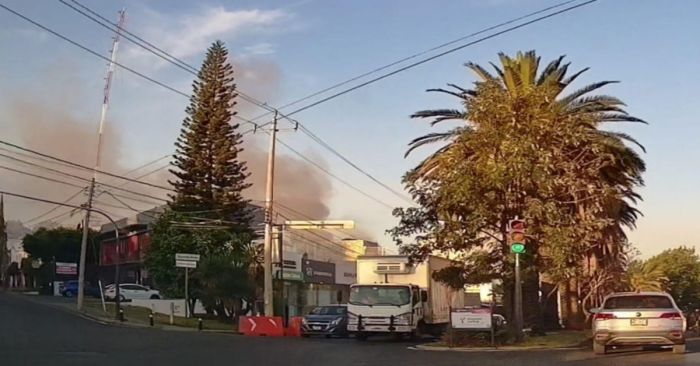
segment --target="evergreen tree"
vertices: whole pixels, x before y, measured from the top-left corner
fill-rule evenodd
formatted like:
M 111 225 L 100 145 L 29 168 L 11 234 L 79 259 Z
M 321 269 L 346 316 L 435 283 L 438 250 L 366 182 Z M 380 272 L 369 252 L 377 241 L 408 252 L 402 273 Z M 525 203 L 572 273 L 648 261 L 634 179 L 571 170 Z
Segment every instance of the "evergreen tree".
M 245 162 L 240 160 L 242 136 L 238 131 L 239 124 L 232 124 L 237 96 L 232 67 L 227 58 L 228 52 L 223 43 L 218 40 L 209 48 L 204 62 L 193 85 L 193 92 L 180 135 L 177 141 L 172 172 L 177 179 L 171 182 L 176 193 L 171 196 L 171 208 L 176 211 L 199 211 L 198 216 L 237 222 L 240 230 L 248 230 L 251 215 L 247 202 L 240 193 L 251 185 L 245 181 L 249 175 Z

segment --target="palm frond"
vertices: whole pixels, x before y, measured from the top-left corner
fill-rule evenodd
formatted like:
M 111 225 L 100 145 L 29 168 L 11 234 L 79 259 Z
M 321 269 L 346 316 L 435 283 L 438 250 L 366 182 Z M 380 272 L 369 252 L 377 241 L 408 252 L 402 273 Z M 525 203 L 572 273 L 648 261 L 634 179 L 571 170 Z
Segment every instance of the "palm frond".
M 591 68 L 587 67 L 575 73 L 569 77 L 564 80 L 563 81 L 564 84 L 568 85 L 570 84 L 577 79 L 580 75 L 584 73 L 590 69 Z
M 604 113 L 598 116 L 601 122 L 636 122 L 645 124 L 649 123 L 639 118 L 628 115 L 625 113 Z
M 560 100 L 563 104 L 567 104 L 581 97 L 586 94 L 596 90 L 610 84 L 618 83 L 618 81 L 603 81 L 601 82 L 594 83 L 583 87 L 573 92 Z
M 410 153 L 416 149 L 428 144 L 432 144 L 432 143 L 449 141 L 457 137 L 466 132 L 472 131 L 472 129 L 468 127 L 460 127 L 452 129 L 446 132 L 442 132 L 430 133 L 426 135 L 416 138 L 409 142 L 409 148 L 403 157 L 407 157 Z
M 611 137 L 609 138 L 614 138 L 629 142 L 637 146 L 644 152 L 646 152 L 646 150 L 644 146 L 638 141 L 628 134 L 620 132 L 606 131 L 601 130 L 599 132 L 601 135 Z
M 492 81 L 497 79 L 481 66 L 477 64 L 472 62 L 467 62 L 469 63 L 465 63 L 465 66 L 469 68 L 476 73 L 479 77 L 483 79 L 483 81 Z
M 548 64 L 540 75 L 540 76 L 537 82 L 538 85 L 543 85 L 545 82 L 555 70 L 559 68 L 559 66 L 565 57 L 565 55 L 561 55 L 559 58 L 552 61 Z

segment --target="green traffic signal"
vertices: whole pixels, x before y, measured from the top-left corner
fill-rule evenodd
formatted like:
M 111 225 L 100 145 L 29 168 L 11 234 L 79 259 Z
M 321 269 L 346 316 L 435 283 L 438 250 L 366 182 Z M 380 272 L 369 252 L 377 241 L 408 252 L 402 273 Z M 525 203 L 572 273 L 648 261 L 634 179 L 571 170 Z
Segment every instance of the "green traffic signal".
M 525 252 L 525 245 L 522 243 L 513 243 L 511 246 L 511 250 L 513 253 L 517 253 L 520 254 Z

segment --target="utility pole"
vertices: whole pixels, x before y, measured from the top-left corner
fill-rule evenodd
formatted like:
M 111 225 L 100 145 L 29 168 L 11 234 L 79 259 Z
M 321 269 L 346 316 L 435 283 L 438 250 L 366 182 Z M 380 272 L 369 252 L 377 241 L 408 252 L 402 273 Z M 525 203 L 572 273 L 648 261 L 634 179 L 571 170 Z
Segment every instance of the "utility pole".
M 125 10 L 120 10 L 119 14 L 117 31 L 113 40 L 111 55 L 104 90 L 104 95 L 99 125 L 95 168 L 93 171 L 93 175 L 88 192 L 88 199 L 85 205 L 86 211 L 83 226 L 80 255 L 77 303 L 77 309 L 82 311 L 84 298 L 84 283 L 86 255 L 90 221 L 90 217 L 92 206 L 97 175 L 97 171 L 101 164 L 101 154 L 103 130 L 109 103 L 109 96 L 112 78 L 115 70 L 115 64 L 117 51 L 120 37 L 125 18 Z M 117 248 L 119 247 L 119 242 L 116 242 Z
M 275 152 L 278 112 L 275 110 L 274 118 L 272 124 L 272 129 L 270 135 L 270 143 L 268 157 L 266 191 L 265 214 L 264 251 L 264 312 L 265 316 L 273 316 L 274 309 L 273 304 L 273 296 L 272 249 L 273 207 L 274 185 L 274 174 Z

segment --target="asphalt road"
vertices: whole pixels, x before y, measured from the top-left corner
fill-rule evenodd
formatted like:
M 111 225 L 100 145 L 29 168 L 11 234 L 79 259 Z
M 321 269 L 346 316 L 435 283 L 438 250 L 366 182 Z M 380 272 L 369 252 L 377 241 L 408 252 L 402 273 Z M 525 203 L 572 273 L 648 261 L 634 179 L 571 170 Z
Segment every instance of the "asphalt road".
M 30 366 L 97 365 L 169 365 L 202 366 L 217 365 L 352 366 L 475 365 L 521 366 L 528 365 L 595 365 L 634 366 L 657 365 L 661 366 L 700 365 L 700 342 L 693 341 L 689 345 L 689 352 L 683 355 L 654 351 L 621 353 L 596 357 L 589 350 L 502 352 L 481 352 L 475 353 L 420 351 L 411 349 L 412 344 L 382 340 L 359 342 L 352 339 L 332 340 L 323 339 L 257 338 L 218 334 L 161 330 L 102 325 L 82 318 L 71 312 L 55 308 L 23 295 L 0 293 L 0 366 L 26 365 Z

